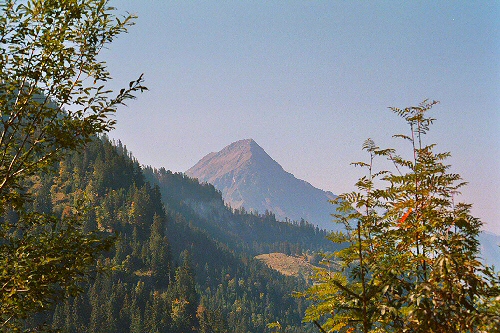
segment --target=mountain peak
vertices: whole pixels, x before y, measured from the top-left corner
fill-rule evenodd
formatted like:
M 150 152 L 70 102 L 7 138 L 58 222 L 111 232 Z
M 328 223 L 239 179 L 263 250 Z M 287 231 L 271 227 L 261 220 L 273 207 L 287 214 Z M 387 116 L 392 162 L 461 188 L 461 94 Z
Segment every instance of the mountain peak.
M 234 208 L 239 208 L 243 207 L 247 210 L 263 213 L 267 210 L 274 213 L 279 220 L 287 218 L 298 221 L 303 218 L 324 228 L 332 229 L 330 214 L 336 209 L 327 202 L 335 197 L 332 193 L 323 191 L 302 180 L 295 178 L 292 174 L 287 172 L 274 160 L 252 139 L 244 139 L 232 143 L 218 152 L 214 152 L 207 155 L 185 173 L 189 176 L 197 178 L 201 181 L 213 184 L 216 189 L 220 190 L 225 201 Z
M 234 142 L 227 147 L 233 146 L 240 145 L 249 145 L 256 144 L 256 142 L 251 138 L 247 138 L 249 139 L 244 139 Z
M 257 168 L 272 169 L 281 168 L 278 163 L 273 160 L 253 139 L 244 139 L 232 143 L 218 152 L 213 152 L 205 156 L 193 167 L 186 171 L 186 175 L 198 178 L 203 181 L 213 184 L 215 180 L 233 173 L 238 170 L 254 169 Z
M 253 148 L 254 150 L 257 149 L 263 150 L 254 140 L 250 138 L 251 139 L 245 139 L 234 142 L 224 148 L 221 152 L 228 151 L 232 151 L 251 152 Z
M 272 163 L 277 164 L 265 151 L 262 147 L 257 144 L 253 139 L 243 139 L 235 142 L 227 146 L 218 153 L 220 157 L 224 156 L 227 157 L 234 157 L 238 156 L 241 161 L 242 162 L 246 161 L 262 163 Z M 229 162 L 228 160 L 223 162 Z M 270 167 L 267 164 L 266 167 Z

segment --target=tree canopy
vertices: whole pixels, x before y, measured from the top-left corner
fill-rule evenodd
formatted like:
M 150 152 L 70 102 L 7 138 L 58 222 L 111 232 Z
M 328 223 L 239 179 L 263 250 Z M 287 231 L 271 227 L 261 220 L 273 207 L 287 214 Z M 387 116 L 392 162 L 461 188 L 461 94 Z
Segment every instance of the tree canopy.
M 371 138 L 362 145 L 369 157 L 367 161 L 353 163 L 368 172 L 356 182 L 357 191 L 341 194 L 335 202 L 340 207 L 334 216 L 337 222 L 345 225 L 345 232 L 330 235 L 331 241 L 348 244 L 345 248 L 326 258 L 324 262 L 329 267 L 318 270 L 314 285 L 302 295 L 313 302 L 307 310 L 305 320 L 314 322 L 325 331 L 348 332 L 493 332 L 500 330 L 500 317 L 498 313 L 500 295 L 499 276 L 480 261 L 478 234 L 482 225 L 481 221 L 470 214 L 471 204 L 456 202 L 457 194 L 465 184 L 459 175 L 449 172 L 450 166 L 445 163 L 450 154 L 435 152 L 436 145 L 424 142 L 434 120 L 427 112 L 438 103 L 425 101 L 416 107 L 389 108 L 407 123 L 409 132 L 393 136 L 405 141 L 409 148 L 406 153 L 390 149 L 380 149 Z M 378 157 L 389 160 L 395 168 L 387 170 L 377 168 Z
M 87 211 L 85 196 L 75 197 L 72 206 L 60 217 L 37 211 L 26 211 L 26 205 L 30 200 L 39 180 L 70 152 L 79 150 L 94 137 L 111 129 L 116 122 L 111 116 L 118 106 L 138 92 L 146 89 L 142 84 L 142 76 L 114 95 L 105 85 L 112 78 L 99 56 L 100 51 L 133 24 L 133 16 L 118 16 L 105 0 L 67 0 L 63 1 L 41 0 L 18 1 L 8 0 L 0 3 L 0 245 L 0 330 L 18 330 L 17 321 L 50 306 L 56 301 L 67 295 L 73 295 L 80 291 L 79 283 L 86 278 L 98 253 L 111 245 L 109 238 L 98 231 L 85 231 L 80 227 Z

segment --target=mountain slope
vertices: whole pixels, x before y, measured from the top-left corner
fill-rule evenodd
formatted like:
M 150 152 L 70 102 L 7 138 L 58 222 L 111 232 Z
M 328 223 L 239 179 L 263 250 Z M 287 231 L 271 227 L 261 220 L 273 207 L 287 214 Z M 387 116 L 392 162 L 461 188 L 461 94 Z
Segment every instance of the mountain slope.
M 225 201 L 234 208 L 239 208 L 243 207 L 248 210 L 261 212 L 270 211 L 274 213 L 278 219 L 288 218 L 294 220 L 304 219 L 325 229 L 332 230 L 335 226 L 331 221 L 330 215 L 336 208 L 328 202 L 336 197 L 333 193 L 324 191 L 314 187 L 307 182 L 296 178 L 290 173 L 286 171 L 275 161 L 252 139 L 236 141 L 215 154 L 214 152 L 207 155 L 185 173 L 189 176 L 197 178 L 202 182 L 210 183 L 220 190 Z
M 158 187 L 162 195 L 162 199 L 169 211 L 175 211 L 183 216 L 194 227 L 204 231 L 213 239 L 226 245 L 234 251 L 247 254 L 252 256 L 270 252 L 280 252 L 298 254 L 310 251 L 328 252 L 337 250 L 338 246 L 327 239 L 327 232 L 306 222 L 292 223 L 277 221 L 273 214 L 260 214 L 248 213 L 240 209 L 231 209 L 226 206 L 219 192 L 209 183 L 200 184 L 197 180 L 180 173 L 173 173 L 162 168 L 158 170 L 146 166 L 143 171 L 147 180 Z
M 43 175 L 35 179 L 37 191 L 33 195 L 30 210 L 39 210 L 59 216 L 70 211 L 74 201 L 84 196 L 90 200 L 88 217 L 82 220 L 82 228 L 89 230 L 112 231 L 116 236 L 115 247 L 99 257 L 99 268 L 107 263 L 114 268 L 105 274 L 96 274 L 92 280 L 82 286 L 83 293 L 58 304 L 36 317 L 26 319 L 26 329 L 39 327 L 45 323 L 64 332 L 89 333 L 167 332 L 172 333 L 199 332 L 229 332 L 272 333 L 267 323 L 279 321 L 289 333 L 316 332 L 315 327 L 301 323 L 305 304 L 291 295 L 293 291 L 305 290 L 307 282 L 302 277 L 284 276 L 254 258 L 255 254 L 267 252 L 283 252 L 294 256 L 313 253 L 315 248 L 331 251 L 331 242 L 325 239 L 326 233 L 306 223 L 295 224 L 276 221 L 272 215 L 259 216 L 229 209 L 212 185 L 203 184 L 182 174 L 140 166 L 119 142 L 117 148 L 106 139 L 91 141 L 81 154 L 73 154 L 59 164 L 54 175 Z

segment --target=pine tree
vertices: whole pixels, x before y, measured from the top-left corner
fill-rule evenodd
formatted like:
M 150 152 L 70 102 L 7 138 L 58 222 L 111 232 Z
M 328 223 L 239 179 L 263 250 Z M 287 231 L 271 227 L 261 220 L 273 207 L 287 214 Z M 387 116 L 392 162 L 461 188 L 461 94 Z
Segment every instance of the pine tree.
M 162 219 L 159 215 L 155 214 L 153 218 L 153 223 L 151 226 L 151 232 L 149 240 L 149 248 L 151 259 L 150 267 L 151 266 L 153 282 L 157 288 L 166 288 L 170 282 L 170 267 L 171 259 L 170 250 L 167 238 L 164 231 L 165 227 Z
M 198 326 L 197 321 L 196 314 L 198 306 L 198 302 L 199 298 L 196 289 L 193 269 L 192 268 L 190 255 L 188 251 L 184 251 L 181 255 L 182 263 L 175 271 L 175 282 L 169 286 L 169 290 L 168 291 L 171 309 L 172 327 L 174 332 L 185 333 L 191 331 L 193 328 Z
M 142 318 L 141 311 L 137 303 L 136 299 L 134 299 L 131 305 L 131 316 L 130 333 L 142 333 L 143 331 L 143 323 Z

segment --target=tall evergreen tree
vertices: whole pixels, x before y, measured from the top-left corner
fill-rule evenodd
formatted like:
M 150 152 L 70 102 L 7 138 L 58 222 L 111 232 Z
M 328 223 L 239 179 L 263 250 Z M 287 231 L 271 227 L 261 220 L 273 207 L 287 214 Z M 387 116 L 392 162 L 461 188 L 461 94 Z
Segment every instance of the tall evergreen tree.
M 196 314 L 198 306 L 198 297 L 190 255 L 188 251 L 184 251 L 181 255 L 182 264 L 175 270 L 175 282 L 169 286 L 169 293 L 171 305 L 172 328 L 174 333 L 185 333 L 193 330 L 197 326 L 197 321 Z
M 153 223 L 151 226 L 151 233 L 149 239 L 149 248 L 151 259 L 150 268 L 151 266 L 153 283 L 159 288 L 166 288 L 170 282 L 171 274 L 171 266 L 170 268 L 171 260 L 170 250 L 167 238 L 165 235 L 165 226 L 162 219 L 159 215 L 155 214 L 153 218 Z

